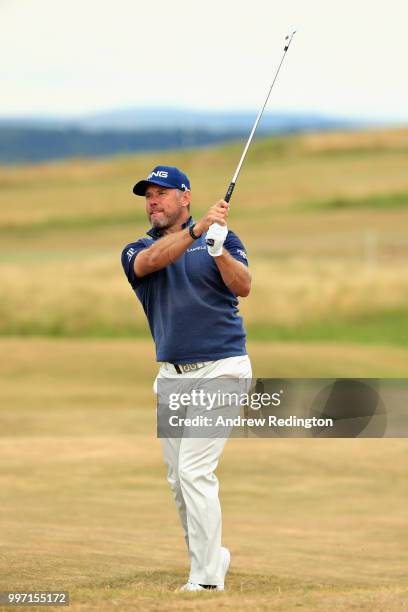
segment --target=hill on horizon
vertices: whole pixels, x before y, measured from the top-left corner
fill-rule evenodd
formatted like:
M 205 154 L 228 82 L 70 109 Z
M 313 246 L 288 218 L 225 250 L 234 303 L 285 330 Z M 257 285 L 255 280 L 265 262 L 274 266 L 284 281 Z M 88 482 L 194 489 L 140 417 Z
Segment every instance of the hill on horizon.
M 0 164 L 17 164 L 75 157 L 87 157 L 106 156 L 143 151 L 179 149 L 206 146 L 248 136 L 257 112 L 200 111 L 172 108 L 129 108 L 73 117 L 50 117 L 0 118 Z M 364 123 L 310 113 L 265 113 L 258 127 L 259 135 L 297 133 L 312 131 L 330 131 L 336 129 L 351 129 Z

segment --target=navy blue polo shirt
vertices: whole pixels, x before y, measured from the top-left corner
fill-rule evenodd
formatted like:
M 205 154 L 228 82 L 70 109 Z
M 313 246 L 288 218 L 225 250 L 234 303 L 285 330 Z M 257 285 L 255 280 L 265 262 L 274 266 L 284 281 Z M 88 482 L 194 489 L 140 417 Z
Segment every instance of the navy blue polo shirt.
M 122 265 L 128 280 L 145 311 L 156 347 L 156 357 L 159 362 L 165 361 L 178 364 L 214 360 L 246 354 L 245 335 L 242 318 L 238 313 L 238 298 L 225 285 L 213 257 L 208 254 L 204 234 L 194 241 L 181 257 L 176 261 L 162 269 L 140 278 L 134 274 L 134 259 L 140 251 L 152 245 L 161 236 L 152 228 L 147 233 L 149 237 L 140 239 L 127 245 L 122 252 Z M 248 266 L 247 258 L 244 247 L 237 235 L 229 231 L 223 247 L 237 260 Z M 191 216 L 184 228 L 193 222 Z

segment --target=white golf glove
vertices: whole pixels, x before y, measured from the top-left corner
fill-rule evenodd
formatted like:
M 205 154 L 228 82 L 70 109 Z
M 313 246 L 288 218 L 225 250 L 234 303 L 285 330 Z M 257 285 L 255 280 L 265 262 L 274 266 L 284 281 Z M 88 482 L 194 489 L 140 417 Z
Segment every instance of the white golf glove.
M 206 235 L 206 240 L 208 253 L 213 257 L 217 257 L 222 255 L 222 251 L 223 245 L 228 233 L 228 229 L 227 226 L 223 226 L 216 223 L 212 223 L 209 228 Z

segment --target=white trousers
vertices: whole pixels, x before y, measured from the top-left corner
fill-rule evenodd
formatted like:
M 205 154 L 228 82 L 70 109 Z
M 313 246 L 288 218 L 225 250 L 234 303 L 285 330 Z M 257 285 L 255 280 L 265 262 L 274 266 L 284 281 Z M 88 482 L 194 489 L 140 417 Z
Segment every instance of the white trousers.
M 200 584 L 217 585 L 224 583 L 221 568 L 221 509 L 218 494 L 219 489 L 218 480 L 214 473 L 227 439 L 226 437 L 190 438 L 160 438 L 165 463 L 168 469 L 168 479 L 179 514 L 191 562 L 189 581 Z M 177 374 L 173 365 L 163 363 L 156 378 L 205 378 L 207 379 L 228 378 L 240 379 L 242 392 L 247 392 L 251 383 L 252 372 L 249 357 L 245 356 L 232 357 L 210 362 L 201 369 L 183 374 Z M 157 379 L 153 388 L 157 389 Z

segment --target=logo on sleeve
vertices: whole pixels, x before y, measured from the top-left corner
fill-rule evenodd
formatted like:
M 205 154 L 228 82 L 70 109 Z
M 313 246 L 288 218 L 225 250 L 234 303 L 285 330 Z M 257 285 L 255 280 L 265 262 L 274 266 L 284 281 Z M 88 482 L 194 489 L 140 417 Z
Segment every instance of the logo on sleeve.
M 237 249 L 237 253 L 243 258 L 246 260 L 247 260 L 247 255 L 245 251 L 241 249 Z
M 135 253 L 136 252 L 134 248 L 130 248 L 127 252 L 126 254 L 128 258 L 129 263 L 132 257 Z

